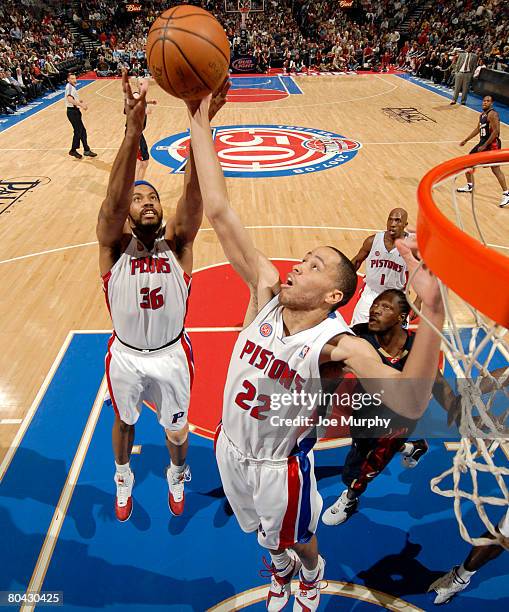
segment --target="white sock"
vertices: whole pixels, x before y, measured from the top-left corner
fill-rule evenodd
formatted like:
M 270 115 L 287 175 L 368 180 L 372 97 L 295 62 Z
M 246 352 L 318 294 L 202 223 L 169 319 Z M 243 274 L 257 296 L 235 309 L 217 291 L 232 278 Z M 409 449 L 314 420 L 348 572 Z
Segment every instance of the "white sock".
M 456 572 L 459 578 L 465 582 L 469 580 L 476 572 L 474 571 L 469 571 L 464 568 L 464 564 L 462 563 L 460 567 L 456 570 Z
M 315 568 L 311 570 L 306 569 L 304 565 L 303 565 L 301 569 L 301 573 L 303 578 L 306 582 L 312 582 L 316 580 L 318 576 L 319 572 L 320 559 L 318 562 Z
M 270 553 L 271 560 L 280 575 L 285 575 L 290 570 L 292 566 L 291 562 L 292 562 L 291 558 L 285 549 L 282 553 L 276 554 Z
M 128 461 L 126 464 L 119 464 L 115 462 L 116 469 L 117 473 L 123 475 L 127 475 L 130 471 L 130 465 Z
M 399 451 L 403 454 L 409 454 L 413 451 L 413 447 L 414 448 L 412 443 L 406 442 L 405 444 L 404 442 L 403 448 Z
M 187 467 L 185 462 L 182 466 L 180 466 L 176 465 L 171 462 L 170 463 L 170 472 L 175 475 L 177 475 L 183 473 Z

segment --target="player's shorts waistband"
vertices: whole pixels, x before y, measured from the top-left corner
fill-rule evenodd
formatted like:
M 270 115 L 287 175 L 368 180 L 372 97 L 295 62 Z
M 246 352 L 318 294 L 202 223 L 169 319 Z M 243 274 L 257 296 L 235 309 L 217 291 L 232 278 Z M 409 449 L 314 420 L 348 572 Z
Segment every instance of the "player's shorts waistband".
M 288 458 L 276 459 L 255 458 L 247 455 L 240 450 L 232 441 L 226 433 L 222 425 L 219 435 L 224 437 L 228 445 L 238 460 L 248 463 L 250 465 L 255 465 L 273 468 L 276 469 L 282 469 L 286 467 L 288 462 Z
M 143 349 L 135 347 L 127 343 L 119 338 L 119 337 L 114 330 L 113 334 L 114 338 L 119 342 L 122 347 L 122 350 L 126 349 L 130 352 L 139 355 L 145 355 L 158 354 L 167 350 L 177 347 L 180 340 L 186 331 L 184 327 L 180 332 L 176 337 L 166 344 L 156 348 L 150 349 Z

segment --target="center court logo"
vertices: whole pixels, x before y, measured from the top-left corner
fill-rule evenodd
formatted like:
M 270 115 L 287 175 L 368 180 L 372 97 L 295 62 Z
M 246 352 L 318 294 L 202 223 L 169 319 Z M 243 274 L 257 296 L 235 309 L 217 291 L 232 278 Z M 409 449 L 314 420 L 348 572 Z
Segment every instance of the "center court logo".
M 275 125 L 245 125 L 241 126 L 219 126 L 213 129 L 215 145 L 225 176 L 230 177 L 274 177 L 298 175 L 334 168 L 353 159 L 362 145 L 356 141 L 331 132 L 310 128 Z M 151 148 L 151 155 L 158 162 L 170 168 L 173 173 L 183 172 L 188 158 L 190 137 L 187 131 L 160 140 Z

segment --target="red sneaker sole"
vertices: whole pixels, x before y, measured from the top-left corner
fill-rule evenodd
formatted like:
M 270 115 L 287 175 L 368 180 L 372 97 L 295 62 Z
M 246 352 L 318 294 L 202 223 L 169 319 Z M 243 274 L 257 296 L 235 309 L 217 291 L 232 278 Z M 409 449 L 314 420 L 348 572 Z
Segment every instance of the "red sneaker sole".
M 115 515 L 118 521 L 120 522 L 124 522 L 130 519 L 131 516 L 133 511 L 133 506 L 134 504 L 132 502 L 131 507 L 129 514 L 126 518 L 121 518 L 118 516 L 116 511 L 115 510 Z

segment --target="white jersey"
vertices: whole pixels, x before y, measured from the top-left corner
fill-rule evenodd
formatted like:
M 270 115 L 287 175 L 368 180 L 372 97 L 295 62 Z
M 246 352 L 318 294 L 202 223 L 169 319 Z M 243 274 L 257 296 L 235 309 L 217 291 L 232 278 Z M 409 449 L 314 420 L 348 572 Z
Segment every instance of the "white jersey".
M 133 235 L 127 247 L 108 273 L 103 276 L 103 286 L 115 333 L 120 342 L 140 350 L 152 350 L 163 347 L 179 336 L 184 326 L 191 279 L 182 269 L 169 245 L 163 237 L 157 238 L 152 251 L 147 251 L 144 245 Z
M 395 246 L 391 251 L 387 251 L 384 242 L 384 236 L 385 232 L 376 232 L 371 249 L 366 262 L 366 276 L 365 280 L 367 288 L 378 295 L 388 289 L 403 289 L 407 281 L 407 268 L 403 259 Z
M 343 319 L 338 313 L 332 313 L 316 326 L 289 336 L 284 336 L 282 308 L 277 295 L 262 309 L 253 322 L 240 333 L 233 349 L 224 390 L 222 423 L 224 433 L 240 452 L 250 458 L 275 460 L 286 459 L 300 447 L 303 451 L 308 444 L 299 445 L 313 429 L 313 423 L 305 422 L 306 418 L 312 419 L 314 413 L 309 408 L 310 402 L 300 403 L 292 401 L 292 405 L 284 405 L 284 400 L 302 392 L 311 394 L 320 392 L 319 356 L 323 347 L 331 338 L 343 333 L 351 333 Z M 281 419 L 296 419 L 295 423 L 282 423 Z

